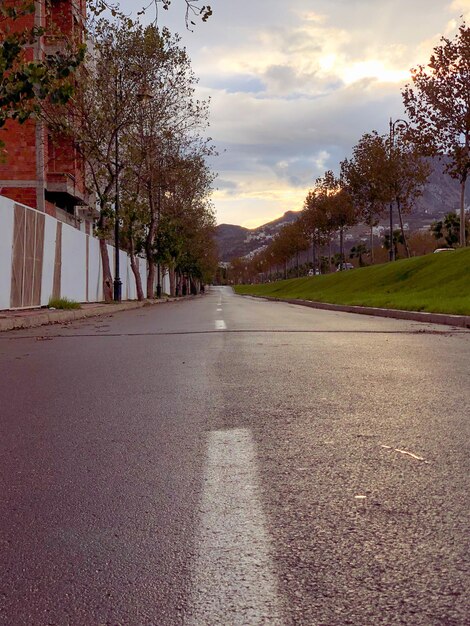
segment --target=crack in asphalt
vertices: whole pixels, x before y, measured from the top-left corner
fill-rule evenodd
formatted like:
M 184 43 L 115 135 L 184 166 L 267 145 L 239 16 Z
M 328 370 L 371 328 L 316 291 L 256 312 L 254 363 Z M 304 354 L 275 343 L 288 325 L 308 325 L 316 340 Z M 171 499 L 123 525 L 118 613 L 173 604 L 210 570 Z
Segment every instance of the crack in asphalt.
M 461 329 L 449 330 L 434 330 L 430 329 L 408 330 L 330 330 L 312 329 L 308 330 L 296 329 L 223 329 L 218 330 L 180 331 L 159 332 L 159 331 L 150 332 L 108 333 L 101 332 L 91 333 L 58 334 L 36 335 L 21 335 L 13 337 L 0 337 L 0 340 L 32 339 L 43 340 L 68 338 L 115 337 L 132 337 L 165 336 L 220 334 L 248 334 L 252 333 L 273 334 L 345 334 L 386 335 L 427 335 L 450 336 L 461 334 L 470 334 L 470 331 Z

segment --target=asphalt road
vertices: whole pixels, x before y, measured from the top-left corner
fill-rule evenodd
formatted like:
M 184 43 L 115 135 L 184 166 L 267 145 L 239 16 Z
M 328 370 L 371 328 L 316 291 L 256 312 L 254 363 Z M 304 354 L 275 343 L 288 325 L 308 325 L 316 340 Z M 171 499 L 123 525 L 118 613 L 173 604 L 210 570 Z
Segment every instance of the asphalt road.
M 469 506 L 470 332 L 451 328 L 318 310 L 234 296 L 228 288 L 213 289 L 205 296 L 66 325 L 0 334 L 0 625 L 213 626 L 297 625 L 320 626 L 398 624 L 425 626 L 470 624 L 469 587 Z

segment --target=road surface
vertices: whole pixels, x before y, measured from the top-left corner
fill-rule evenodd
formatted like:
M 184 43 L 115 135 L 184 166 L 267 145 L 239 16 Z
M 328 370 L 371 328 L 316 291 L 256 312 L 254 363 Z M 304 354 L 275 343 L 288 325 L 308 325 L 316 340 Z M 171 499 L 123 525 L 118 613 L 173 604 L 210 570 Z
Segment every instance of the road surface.
M 0 623 L 7 625 L 99 625 L 214 626 L 297 625 L 320 626 L 395 624 L 441 626 L 469 624 L 469 506 L 470 332 L 445 327 L 311 309 L 232 295 L 230 288 L 212 288 L 206 296 L 64 325 L 0 335 L 0 562 Z

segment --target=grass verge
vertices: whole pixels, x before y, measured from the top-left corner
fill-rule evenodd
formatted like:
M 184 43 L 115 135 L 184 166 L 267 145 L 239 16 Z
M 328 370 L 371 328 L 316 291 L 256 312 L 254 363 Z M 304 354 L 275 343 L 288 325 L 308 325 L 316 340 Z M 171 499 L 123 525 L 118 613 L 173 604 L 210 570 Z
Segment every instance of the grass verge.
M 415 311 L 470 315 L 470 248 L 453 252 L 444 252 L 395 262 L 327 275 L 286 280 L 265 284 L 234 286 L 237 294 L 301 299 L 336 304 L 367 306 Z
M 48 307 L 52 309 L 67 309 L 65 310 L 74 309 L 80 309 L 81 307 L 80 303 L 76 302 L 65 297 L 63 298 L 50 298 L 48 303 Z

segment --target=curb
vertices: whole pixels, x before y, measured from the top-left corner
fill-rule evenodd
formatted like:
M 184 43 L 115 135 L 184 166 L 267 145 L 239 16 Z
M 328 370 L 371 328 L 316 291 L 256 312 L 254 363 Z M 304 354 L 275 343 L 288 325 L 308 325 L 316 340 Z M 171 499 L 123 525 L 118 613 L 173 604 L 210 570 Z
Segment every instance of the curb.
M 287 299 L 265 296 L 259 296 L 248 294 L 240 294 L 240 295 L 273 301 L 282 302 L 314 308 L 340 312 L 344 312 L 406 320 L 435 324 L 446 325 L 465 328 L 470 328 L 470 316 L 412 311 L 350 305 L 341 305 L 298 299 Z
M 120 304 L 106 304 L 98 305 L 99 308 L 53 311 L 47 309 L 38 311 L 37 314 L 18 316 L 17 315 L 0 319 L 0 332 L 14 330 L 34 328 L 45 325 L 74 321 L 87 318 L 113 314 L 119 312 L 130 310 L 186 299 L 184 296 L 177 298 L 166 298 L 163 300 L 152 301 L 148 300 L 122 303 Z

